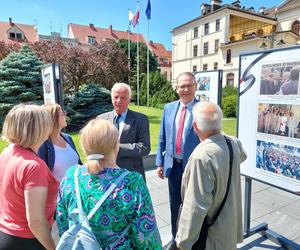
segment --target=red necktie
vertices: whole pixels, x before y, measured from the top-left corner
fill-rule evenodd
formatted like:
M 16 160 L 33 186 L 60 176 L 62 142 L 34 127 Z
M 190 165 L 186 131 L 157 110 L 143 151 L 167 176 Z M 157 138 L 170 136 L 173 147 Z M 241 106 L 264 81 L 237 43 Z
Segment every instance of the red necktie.
M 186 111 L 186 106 L 183 106 L 181 111 L 180 116 L 179 124 L 176 137 L 176 154 L 181 154 L 181 147 L 182 137 L 184 126 L 185 117 Z

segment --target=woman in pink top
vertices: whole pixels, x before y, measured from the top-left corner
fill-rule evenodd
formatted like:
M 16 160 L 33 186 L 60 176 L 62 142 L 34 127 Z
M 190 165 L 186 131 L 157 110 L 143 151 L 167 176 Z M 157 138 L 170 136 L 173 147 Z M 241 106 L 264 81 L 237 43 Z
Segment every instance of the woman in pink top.
M 35 105 L 27 105 L 21 104 L 10 110 L 5 119 L 3 127 L 3 136 L 11 143 L 0 156 L 0 250 L 23 249 L 21 250 L 46 249 L 55 249 L 55 245 L 50 233 L 50 228 L 53 222 L 53 216 L 55 211 L 57 192 L 59 183 L 52 174 L 44 162 L 37 156 L 37 152 L 42 143 L 47 139 L 52 129 L 52 121 L 49 113 L 45 108 Z

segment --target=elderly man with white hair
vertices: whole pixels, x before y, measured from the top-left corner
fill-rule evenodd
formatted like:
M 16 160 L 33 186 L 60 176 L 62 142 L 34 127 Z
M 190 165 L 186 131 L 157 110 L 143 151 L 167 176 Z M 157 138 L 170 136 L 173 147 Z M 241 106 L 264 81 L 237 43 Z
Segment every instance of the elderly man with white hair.
M 221 132 L 221 127 L 223 115 L 221 109 L 215 104 L 207 101 L 198 103 L 193 107 L 193 123 L 194 129 L 201 142 L 195 149 L 191 155 L 183 175 L 182 182 L 181 193 L 183 201 L 181 213 L 178 223 L 178 229 L 176 237 L 177 246 L 181 249 L 200 249 L 229 250 L 236 249 L 237 243 L 243 241 L 242 224 L 242 209 L 241 194 L 240 171 L 240 163 L 246 159 L 246 155 L 238 138 L 225 136 Z M 207 229 L 207 236 L 203 235 L 205 226 Z
M 100 115 L 97 117 L 111 121 L 119 131 L 119 139 L 120 145 L 117 160 L 117 165 L 121 168 L 125 168 L 130 171 L 134 171 L 140 173 L 146 181 L 143 163 L 143 157 L 149 154 L 151 149 L 150 142 L 149 121 L 147 116 L 138 112 L 133 111 L 128 108 L 131 98 L 131 89 L 129 85 L 124 83 L 115 83 L 111 90 L 111 97 L 114 110 Z

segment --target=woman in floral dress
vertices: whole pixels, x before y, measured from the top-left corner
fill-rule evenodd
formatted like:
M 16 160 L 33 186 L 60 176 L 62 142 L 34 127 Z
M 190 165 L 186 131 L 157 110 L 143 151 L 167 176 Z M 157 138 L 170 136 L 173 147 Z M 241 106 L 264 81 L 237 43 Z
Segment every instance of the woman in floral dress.
M 136 172 L 129 172 L 108 197 L 90 220 L 90 225 L 101 247 L 104 249 L 113 243 L 117 243 L 113 249 L 162 249 L 161 241 L 149 192 L 142 176 Z M 116 164 L 116 159 L 118 152 L 119 146 L 117 129 L 108 121 L 102 120 L 98 118 L 90 121 L 81 131 L 81 144 L 87 156 L 87 163 L 81 166 L 78 176 L 80 193 L 84 212 L 88 214 L 113 182 L 123 173 L 128 170 L 119 168 Z M 73 209 L 77 207 L 74 179 L 74 173 L 77 166 L 73 166 L 67 171 L 66 175 L 61 182 L 59 191 L 56 218 L 60 235 L 68 230 L 71 220 L 69 216 Z M 119 238 L 126 229 L 130 225 L 128 230 L 124 237 Z

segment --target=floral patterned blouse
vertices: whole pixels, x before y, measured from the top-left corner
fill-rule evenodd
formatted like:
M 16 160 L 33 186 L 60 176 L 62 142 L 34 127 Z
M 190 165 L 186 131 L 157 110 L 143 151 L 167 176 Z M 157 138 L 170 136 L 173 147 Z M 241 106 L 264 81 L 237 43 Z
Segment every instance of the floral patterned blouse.
M 135 172 L 129 172 L 108 197 L 90 220 L 90 225 L 98 241 L 103 249 L 116 241 L 121 233 L 126 229 L 127 225 L 131 225 L 125 237 L 119 241 L 115 248 L 116 249 L 162 249 L 162 245 L 149 192 L 142 176 Z M 82 167 L 78 172 L 79 186 L 83 209 L 87 215 L 109 187 L 123 172 L 128 170 L 117 168 L 106 168 L 97 175 L 88 173 L 86 167 Z M 76 166 L 72 166 L 67 172 L 60 184 L 56 216 L 60 236 L 67 230 L 72 222 L 69 216 L 73 209 L 77 207 L 77 203 L 75 191 L 74 174 Z

